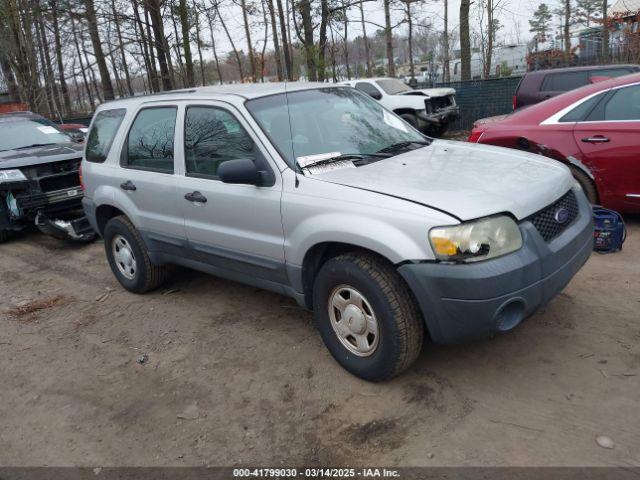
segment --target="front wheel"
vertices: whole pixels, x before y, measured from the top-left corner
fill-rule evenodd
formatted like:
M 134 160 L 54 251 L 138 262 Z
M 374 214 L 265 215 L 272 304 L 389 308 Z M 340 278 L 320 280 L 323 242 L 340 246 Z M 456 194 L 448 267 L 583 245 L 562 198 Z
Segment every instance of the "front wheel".
M 351 373 L 366 380 L 379 381 L 393 378 L 408 368 L 418 357 L 423 342 L 424 330 L 423 321 L 415 301 L 404 282 L 393 266 L 386 261 L 372 254 L 355 252 L 341 255 L 326 262 L 320 270 L 314 284 L 314 322 L 325 344 L 335 360 Z
M 114 275 L 124 288 L 135 293 L 144 293 L 157 287 L 166 280 L 168 273 L 167 267 L 155 265 L 150 260 L 144 241 L 137 230 L 127 217 L 123 216 L 113 217 L 106 225 L 104 232 L 104 242 L 107 259 Z

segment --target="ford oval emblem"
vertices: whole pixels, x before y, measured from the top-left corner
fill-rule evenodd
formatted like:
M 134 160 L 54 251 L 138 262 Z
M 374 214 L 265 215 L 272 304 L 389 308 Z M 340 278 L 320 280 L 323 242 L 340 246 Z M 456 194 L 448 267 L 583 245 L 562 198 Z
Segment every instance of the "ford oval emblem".
M 555 221 L 560 224 L 563 224 L 567 222 L 569 218 L 569 211 L 565 208 L 561 208 L 555 211 L 554 217 Z

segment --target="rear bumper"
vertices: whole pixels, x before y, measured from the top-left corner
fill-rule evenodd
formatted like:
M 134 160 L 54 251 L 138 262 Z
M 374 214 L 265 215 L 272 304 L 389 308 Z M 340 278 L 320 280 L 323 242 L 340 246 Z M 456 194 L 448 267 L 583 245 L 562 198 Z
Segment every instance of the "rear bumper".
M 406 264 L 399 267 L 399 272 L 408 283 L 420 305 L 425 321 L 433 340 L 439 343 L 452 343 L 491 335 L 512 329 L 559 293 L 586 262 L 593 248 L 593 229 L 591 207 L 581 192 L 578 196 L 579 214 L 574 223 L 559 236 L 547 243 L 529 221 L 520 223 L 524 246 L 518 251 L 493 260 L 469 264 L 456 265 L 437 263 Z

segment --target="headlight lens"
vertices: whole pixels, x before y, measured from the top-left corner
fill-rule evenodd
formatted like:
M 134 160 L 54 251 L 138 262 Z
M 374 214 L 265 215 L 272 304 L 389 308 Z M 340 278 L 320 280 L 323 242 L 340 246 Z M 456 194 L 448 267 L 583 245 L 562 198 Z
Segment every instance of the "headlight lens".
M 6 170 L 0 170 L 0 183 L 9 182 L 22 181 L 27 180 L 26 176 L 18 169 L 10 169 Z
M 436 227 L 430 230 L 429 235 L 430 242 L 437 259 L 446 261 L 463 262 L 473 262 L 496 257 L 518 250 L 522 247 L 522 235 L 515 221 L 507 216 L 499 215 L 463 223 L 459 225 L 443 227 Z

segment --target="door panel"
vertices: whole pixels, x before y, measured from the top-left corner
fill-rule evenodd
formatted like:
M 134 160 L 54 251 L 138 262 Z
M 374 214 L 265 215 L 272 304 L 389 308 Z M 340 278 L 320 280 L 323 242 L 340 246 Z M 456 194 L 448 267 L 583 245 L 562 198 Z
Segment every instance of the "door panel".
M 129 203 L 127 210 L 137 227 L 144 236 L 150 249 L 170 252 L 183 251 L 186 245 L 182 207 L 175 202 L 176 188 L 176 178 L 174 174 L 174 137 L 178 108 L 174 105 L 162 105 L 157 107 L 143 108 L 138 112 L 128 132 L 121 153 L 119 176 L 116 181 L 121 203 Z
M 615 208 L 627 209 L 633 205 L 640 207 L 640 86 L 636 85 L 615 90 L 592 112 L 587 122 L 577 123 L 574 129 L 574 137 L 582 153 L 584 163 L 589 166 L 594 174 L 599 180 L 599 188 L 602 202 L 610 204 Z
M 577 124 L 574 130 L 574 136 L 583 156 L 583 161 L 600 181 L 599 189 L 601 197 L 612 197 L 616 204 L 629 202 L 640 205 L 640 197 L 626 196 L 632 194 L 640 194 L 640 122 L 596 122 L 592 123 Z
M 284 237 L 280 210 L 281 184 L 279 173 L 275 174 L 275 185 L 266 187 L 222 183 L 217 177 L 217 168 L 223 161 L 241 158 L 250 158 L 263 170 L 270 167 L 254 136 L 247 133 L 249 129 L 238 113 L 228 107 L 210 104 L 188 106 L 185 113 L 184 152 L 184 175 L 178 175 L 176 195 L 184 213 L 186 235 L 190 246 L 199 260 L 220 267 L 256 277 L 281 283 L 287 283 L 284 265 Z

